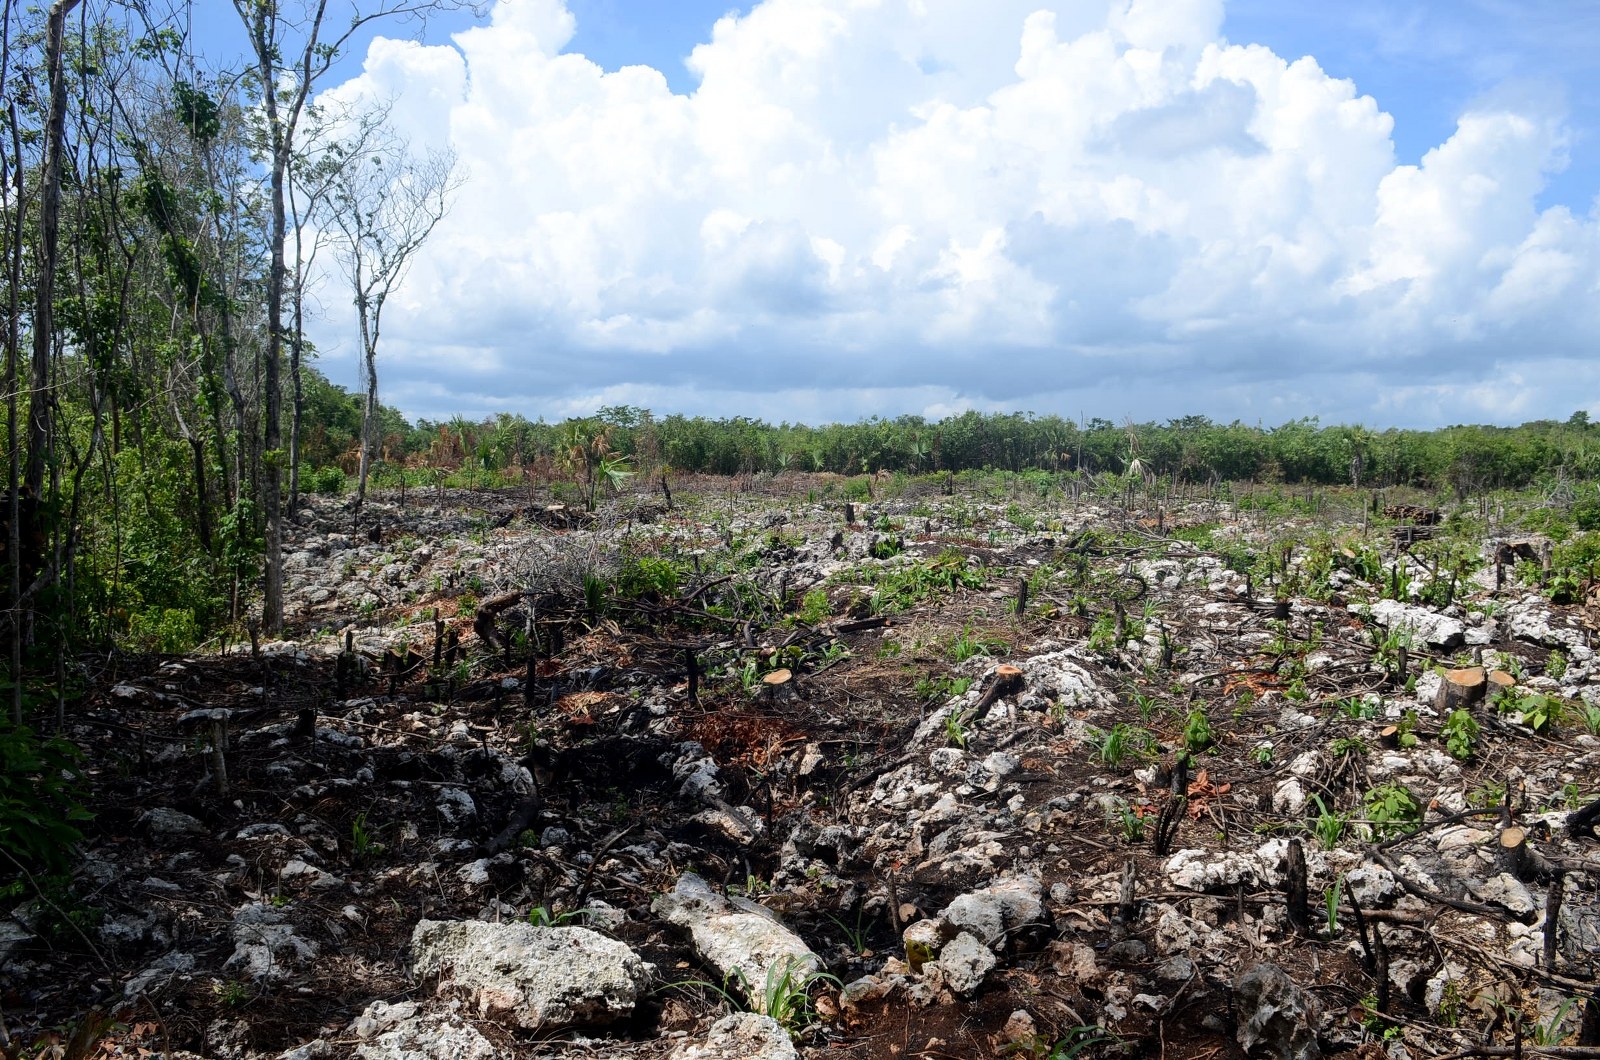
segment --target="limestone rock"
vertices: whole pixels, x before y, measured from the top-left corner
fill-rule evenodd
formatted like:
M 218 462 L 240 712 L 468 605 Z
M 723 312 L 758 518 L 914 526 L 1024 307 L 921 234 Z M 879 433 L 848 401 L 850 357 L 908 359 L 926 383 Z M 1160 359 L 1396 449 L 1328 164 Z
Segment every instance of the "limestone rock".
M 1042 887 L 1038 879 L 1026 875 L 1002 880 L 989 887 L 958 896 L 939 915 L 951 925 L 970 933 L 986 945 L 997 950 L 1003 948 L 1009 935 L 1026 926 L 1043 923 L 1045 918 Z
M 939 958 L 933 965 L 938 968 L 944 983 L 959 997 L 971 997 L 977 993 L 986 977 L 996 966 L 997 960 L 991 949 L 968 932 L 962 931 L 940 951 Z
M 412 936 L 414 975 L 440 977 L 440 991 L 455 989 L 464 992 L 482 1017 L 506 1018 L 526 1029 L 550 1031 L 576 1025 L 604 1024 L 629 1017 L 648 982 L 649 967 L 624 944 L 579 927 L 536 927 L 527 923 L 449 922 L 422 920 Z
M 1236 1009 L 1241 1018 L 1237 1033 L 1237 1040 L 1246 1053 L 1257 1060 L 1320 1060 L 1321 1054 L 1314 1029 L 1316 1016 L 1311 997 L 1296 984 L 1282 968 L 1269 964 L 1259 964 L 1244 972 L 1235 983 Z
M 798 1055 L 789 1036 L 782 1026 L 770 1017 L 753 1013 L 734 1013 L 719 1020 L 712 1026 L 705 1041 L 680 1048 L 671 1055 L 671 1060 L 795 1060 Z
M 822 961 L 775 914 L 753 902 L 733 903 L 715 892 L 700 876 L 685 872 L 670 893 L 656 897 L 651 911 L 689 934 L 696 952 L 722 976 L 754 995 L 748 999 L 758 1005 L 764 984 L 785 974 L 801 975 L 822 970 Z

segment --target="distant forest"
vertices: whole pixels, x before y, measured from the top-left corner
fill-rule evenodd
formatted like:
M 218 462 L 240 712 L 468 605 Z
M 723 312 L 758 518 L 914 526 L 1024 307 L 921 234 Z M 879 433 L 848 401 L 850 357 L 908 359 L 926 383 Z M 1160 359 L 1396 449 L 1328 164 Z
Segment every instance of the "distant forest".
M 1271 427 L 1216 423 L 1199 414 L 1159 423 L 1078 422 L 1053 415 L 967 412 L 935 421 L 914 415 L 829 425 L 771 424 L 750 418 L 656 417 L 647 409 L 623 406 L 601 409 L 595 416 L 547 424 L 507 412 L 485 420 L 421 421 L 414 427 L 387 410 L 383 462 L 412 469 L 441 468 L 503 474 L 507 482 L 560 476 L 576 448 L 598 445 L 637 471 L 724 474 L 797 471 L 855 474 L 1041 470 L 1089 475 L 1120 474 L 1189 483 L 1249 481 L 1387 487 L 1449 488 L 1464 496 L 1485 490 L 1528 487 L 1546 479 L 1589 480 L 1600 474 L 1600 432 L 1581 410 L 1565 421 L 1539 420 L 1516 427 L 1456 426 L 1427 431 L 1323 425 L 1311 418 Z M 360 412 L 354 396 L 345 397 L 342 418 L 320 430 L 334 445 L 317 449 L 317 461 L 339 460 L 351 468 Z

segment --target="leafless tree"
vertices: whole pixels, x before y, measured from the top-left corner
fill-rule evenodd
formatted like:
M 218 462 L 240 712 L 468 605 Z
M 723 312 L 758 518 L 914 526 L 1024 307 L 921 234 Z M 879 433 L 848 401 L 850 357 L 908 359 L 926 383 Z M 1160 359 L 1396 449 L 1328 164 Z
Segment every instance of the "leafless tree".
M 329 219 L 339 232 L 338 252 L 356 309 L 365 387 L 358 479 L 357 507 L 364 502 L 369 472 L 376 452 L 379 429 L 378 382 L 376 356 L 386 301 L 399 285 L 415 256 L 447 211 L 464 178 L 453 151 L 446 149 L 413 156 L 406 142 L 393 134 L 378 132 L 372 122 L 362 122 L 359 144 L 348 149 L 330 149 L 329 160 L 335 174 L 326 202 Z

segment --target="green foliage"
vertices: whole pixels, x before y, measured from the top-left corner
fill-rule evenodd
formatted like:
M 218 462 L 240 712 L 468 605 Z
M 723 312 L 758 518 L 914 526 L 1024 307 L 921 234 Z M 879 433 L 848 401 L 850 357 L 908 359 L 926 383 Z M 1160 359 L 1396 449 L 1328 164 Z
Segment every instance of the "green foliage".
M 1095 752 L 1095 757 L 1104 764 L 1116 768 L 1129 759 L 1144 759 L 1153 755 L 1155 740 L 1147 730 L 1119 722 L 1108 729 L 1091 735 L 1090 740 Z
M 347 484 L 345 473 L 339 467 L 331 465 L 313 469 L 308 472 L 302 472 L 300 480 L 302 488 L 308 492 L 323 495 L 337 496 L 345 491 Z
M 1448 716 L 1442 728 L 1447 750 L 1452 757 L 1462 761 L 1470 759 L 1474 753 L 1474 746 L 1480 732 L 1480 726 L 1468 710 L 1458 709 Z
M 1405 787 L 1396 782 L 1373 787 L 1366 794 L 1364 800 L 1365 817 L 1373 832 L 1375 838 L 1381 839 L 1409 831 L 1421 821 L 1422 809 L 1415 796 Z
M 811 625 L 817 625 L 830 617 L 831 607 L 827 592 L 821 588 L 808 591 L 803 598 L 800 609 L 796 616 L 801 621 Z
M 979 655 L 994 656 L 1004 654 L 1009 648 L 1004 640 L 973 631 L 970 627 L 964 626 L 961 632 L 953 639 L 948 654 L 953 663 L 959 664 Z
M 0 847 L 24 866 L 49 873 L 66 871 L 83 836 L 76 825 L 93 817 L 84 807 L 81 783 L 82 754 L 76 746 L 61 738 L 41 738 L 30 729 L 0 722 Z
M 555 912 L 547 905 L 534 905 L 529 910 L 527 919 L 529 924 L 535 927 L 551 928 L 564 926 L 582 918 L 583 914 L 581 910 L 574 910 Z
M 1540 735 L 1544 735 L 1556 729 L 1567 718 L 1568 710 L 1566 701 L 1556 696 L 1509 687 L 1495 697 L 1493 705 L 1500 714 L 1515 715 L 1518 721 Z
M 1183 733 L 1184 748 L 1192 755 L 1200 753 L 1210 748 L 1215 741 L 1207 713 L 1203 705 L 1197 705 L 1188 715 Z
M 674 563 L 664 558 L 648 556 L 638 556 L 625 559 L 616 577 L 616 591 L 621 597 L 633 599 L 667 600 L 676 596 L 679 585 L 680 573 Z
M 1111 803 L 1108 810 L 1108 816 L 1111 823 L 1124 842 L 1131 844 L 1140 842 L 1144 839 L 1146 831 L 1146 820 L 1140 809 L 1119 798 Z
M 886 613 L 904 610 L 924 601 L 937 592 L 952 591 L 959 588 L 982 589 L 986 584 L 981 572 L 970 567 L 964 555 L 954 550 L 947 550 L 929 561 L 882 572 L 878 577 L 873 599 L 873 611 Z
M 968 735 L 965 725 L 965 716 L 963 711 L 953 710 L 944 718 L 944 725 L 946 736 L 950 746 L 964 749 L 968 741 Z
M 1336 812 L 1329 809 L 1319 794 L 1313 793 L 1309 796 L 1317 808 L 1317 813 L 1305 827 L 1308 832 L 1316 838 L 1320 846 L 1325 850 L 1336 849 L 1342 837 L 1349 818 L 1348 814 Z
M 139 651 L 179 654 L 190 651 L 201 641 L 201 632 L 193 610 L 186 608 L 164 608 L 132 615 L 128 639 L 129 646 Z
M 386 849 L 385 845 L 377 840 L 375 833 L 367 827 L 367 813 L 361 812 L 353 819 L 351 827 L 351 851 L 354 858 L 359 861 L 364 861 L 381 853 Z

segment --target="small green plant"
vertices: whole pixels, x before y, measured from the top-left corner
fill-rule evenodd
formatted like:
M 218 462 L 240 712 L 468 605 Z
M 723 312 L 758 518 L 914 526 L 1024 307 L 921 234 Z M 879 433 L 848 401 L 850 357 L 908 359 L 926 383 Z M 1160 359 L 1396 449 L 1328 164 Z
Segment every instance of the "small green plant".
M 943 719 L 947 738 L 951 746 L 963 749 L 967 746 L 968 734 L 964 724 L 964 712 L 957 710 L 953 710 Z
M 591 616 L 598 616 L 604 611 L 605 600 L 609 587 L 607 581 L 600 575 L 594 572 L 584 572 L 582 579 L 582 590 L 584 598 L 585 608 Z
M 1205 707 L 1197 705 L 1188 715 L 1183 733 L 1183 740 L 1186 751 L 1191 755 L 1198 754 L 1210 748 L 1214 742 L 1214 736 Z
M 527 919 L 529 924 L 535 927 L 543 927 L 550 928 L 563 926 L 581 918 L 583 914 L 581 910 L 574 910 L 555 912 L 549 907 L 544 905 L 538 905 L 530 908 Z
M 828 918 L 840 929 L 851 953 L 857 956 L 865 956 L 871 952 L 867 941 L 870 933 L 870 925 L 863 923 L 864 911 L 858 907 L 853 925 L 847 924 L 839 918 L 830 914 Z
M 1114 616 L 1109 613 L 1103 613 L 1096 618 L 1091 626 L 1087 640 L 1087 645 L 1090 650 L 1100 652 L 1111 652 L 1119 649 L 1121 645 Z
M 1600 735 L 1600 705 L 1584 702 L 1577 705 L 1577 712 L 1580 719 L 1589 733 L 1593 735 Z
M 1116 1039 L 1109 1035 L 1100 1027 L 1088 1025 L 1081 1025 L 1068 1030 L 1064 1036 L 1052 1045 L 1043 1060 L 1075 1060 L 1086 1051 L 1095 1047 L 1115 1043 Z
M 1258 765 L 1265 766 L 1270 765 L 1274 757 L 1274 748 L 1271 742 L 1262 742 L 1251 749 L 1251 759 Z
M 1369 789 L 1364 800 L 1366 821 L 1372 829 L 1375 838 L 1385 838 L 1411 830 L 1422 818 L 1422 809 L 1413 794 L 1401 784 L 1389 783 Z
M 1545 668 L 1545 675 L 1559 682 L 1565 675 L 1569 666 L 1569 661 L 1565 653 L 1559 650 L 1553 650 L 1548 657 Z
M 1310 797 L 1317 807 L 1317 814 L 1306 827 L 1325 851 L 1336 849 L 1343 835 L 1348 819 L 1348 815 L 1330 810 L 1320 796 L 1314 793 Z
M 830 604 L 827 592 L 821 588 L 811 590 L 804 595 L 801 606 L 796 616 L 800 621 L 810 625 L 816 625 L 826 620 L 830 615 Z
M 973 632 L 969 626 L 965 626 L 952 643 L 949 654 L 952 662 L 959 664 L 979 655 L 1002 655 L 1009 647 L 1004 641 Z
M 212 989 L 217 1001 L 222 1005 L 229 1008 L 237 1008 L 243 1006 L 251 1000 L 251 994 L 249 988 L 244 982 L 232 979 L 213 982 Z
M 1419 740 L 1414 731 L 1419 719 L 1415 709 L 1407 709 L 1396 725 L 1396 740 L 1400 748 L 1409 749 L 1417 746 Z
M 1096 758 L 1105 765 L 1115 768 L 1131 757 L 1137 759 L 1148 757 L 1152 750 L 1153 739 L 1148 731 L 1125 723 L 1118 723 L 1108 729 L 1092 735 L 1090 739 Z
M 1352 720 L 1365 720 L 1373 718 L 1376 714 L 1376 705 L 1363 697 L 1351 696 L 1338 701 L 1336 705 L 1341 714 Z
M 1343 878 L 1342 874 L 1335 879 L 1332 885 L 1324 889 L 1324 909 L 1326 929 L 1326 937 L 1330 939 L 1336 937 L 1339 931 L 1338 897 Z
M 1570 1014 L 1579 1003 L 1578 998 L 1567 998 L 1548 1019 L 1530 1024 L 1529 1031 L 1534 1044 L 1543 1047 L 1552 1047 L 1560 1045 L 1571 1033 L 1566 1025 Z
M 1475 744 L 1480 732 L 1480 726 L 1468 710 L 1458 709 L 1448 716 L 1442 728 L 1442 734 L 1445 740 L 1447 752 L 1457 760 L 1465 761 L 1473 757 Z
M 1131 844 L 1141 842 L 1145 836 L 1146 824 L 1144 815 L 1139 808 L 1130 805 L 1126 800 L 1117 799 L 1108 807 L 1108 817 L 1111 823 L 1118 831 L 1124 842 Z
M 1367 744 L 1362 738 L 1354 736 L 1346 736 L 1333 739 L 1330 743 L 1330 753 L 1336 757 L 1342 757 L 1346 755 L 1363 756 L 1368 752 Z
M 385 846 L 377 840 L 375 835 L 367 826 L 367 814 L 363 812 L 356 815 L 351 826 L 351 850 L 356 859 L 363 860 L 384 852 Z

